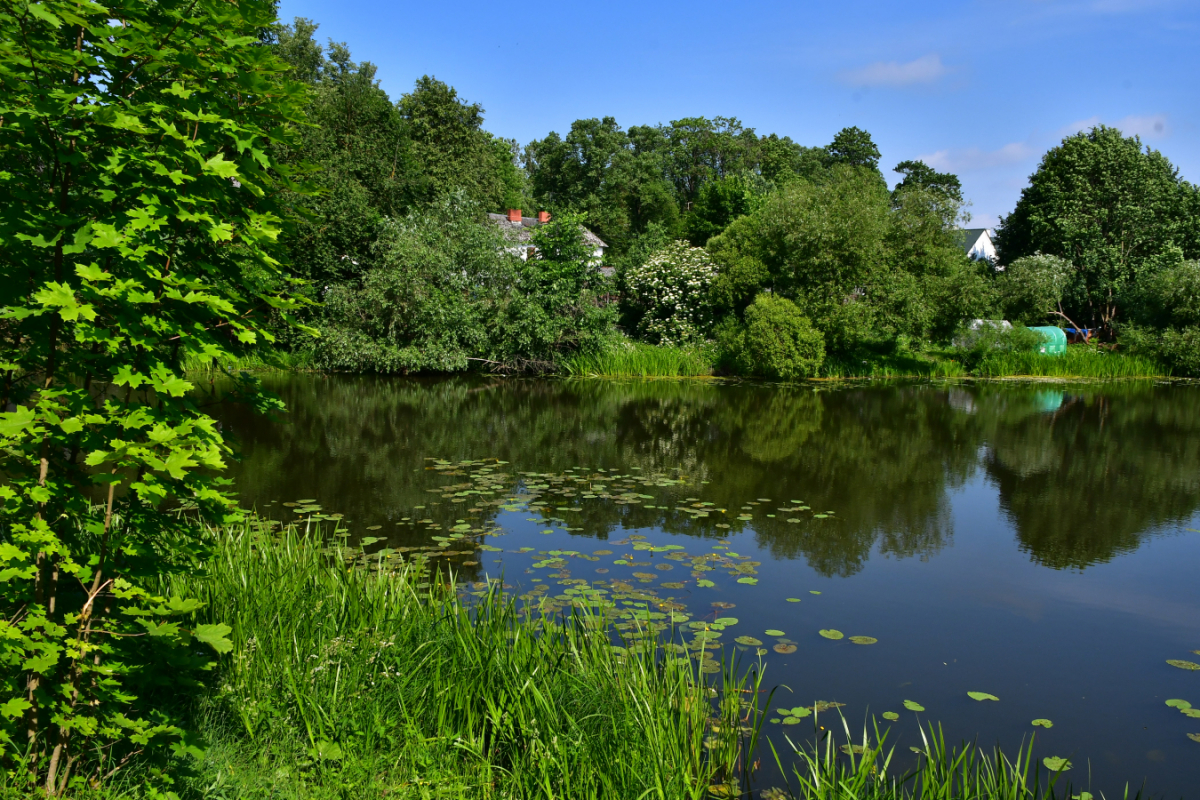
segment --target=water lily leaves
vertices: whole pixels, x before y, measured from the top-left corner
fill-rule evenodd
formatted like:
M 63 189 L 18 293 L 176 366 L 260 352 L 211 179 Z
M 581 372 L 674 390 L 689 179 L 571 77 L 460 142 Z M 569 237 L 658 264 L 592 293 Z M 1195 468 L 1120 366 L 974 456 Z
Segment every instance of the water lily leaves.
M 811 709 L 817 713 L 823 713 L 831 709 L 840 708 L 846 705 L 843 703 L 832 701 L 816 701 Z
M 823 629 L 818 632 L 823 637 L 832 640 L 840 640 L 844 638 L 844 634 L 838 630 L 832 629 Z
M 715 661 L 704 661 L 700 666 L 700 672 L 707 674 L 712 674 L 719 673 L 721 669 L 720 664 Z
M 700 588 L 710 588 L 715 587 L 715 583 L 710 580 L 701 579 L 697 581 L 696 586 Z
M 1200 664 L 1188 661 L 1171 659 L 1165 663 L 1177 668 L 1192 671 L 1196 671 L 1200 670 Z
M 796 645 L 780 643 L 771 648 L 776 652 L 782 654 L 790 654 L 796 652 L 798 648 Z
M 820 591 L 812 590 L 810 590 L 809 594 L 816 595 L 820 595 L 821 593 Z
M 769 629 L 765 631 L 765 635 L 773 637 L 777 637 L 784 636 L 786 632 L 779 630 L 773 629 Z
M 726 626 L 736 625 L 739 621 L 738 618 L 732 617 L 721 617 L 714 620 L 715 624 L 718 624 Z
M 1194 708 L 1188 708 L 1181 711 L 1185 716 L 1196 719 L 1200 719 L 1200 709 Z
M 741 584 L 756 585 L 758 582 L 758 578 L 748 577 L 742 577 L 736 581 Z M 1197 669 L 1200 669 L 1198 666 Z
M 782 720 L 782 724 L 787 725 L 792 725 L 799 724 L 802 720 L 800 718 L 793 716 L 788 716 Z
M 786 598 L 786 602 L 793 603 L 797 603 L 801 602 L 801 598 Z
M 999 698 L 988 693 L 983 692 L 969 691 L 968 696 L 977 701 L 999 701 Z
M 739 644 L 756 647 L 761 645 L 763 641 L 751 636 L 739 636 L 734 640 Z
M 1054 772 L 1061 772 L 1071 769 L 1072 765 L 1070 761 L 1064 758 L 1058 757 L 1044 757 L 1043 762 L 1046 768 Z
M 876 638 L 865 636 L 850 636 L 849 641 L 858 645 L 870 645 L 879 642 Z
M 1039 718 L 1032 721 L 1033 726 L 1041 727 L 1049 729 L 1054 726 L 1051 720 L 1043 718 Z
M 840 751 L 848 755 L 852 754 L 857 755 L 863 755 L 866 751 L 863 745 L 844 744 L 839 747 Z
M 1190 739 L 1197 742 L 1200 742 L 1200 733 L 1190 733 L 1186 735 Z
M 910 700 L 904 700 L 903 704 L 906 709 L 915 712 L 921 712 L 925 711 L 925 707 L 914 701 Z
M 889 712 L 891 711 L 882 713 L 883 718 L 890 721 L 895 721 L 899 719 L 899 714 L 895 712 Z
M 1176 708 L 1182 711 L 1192 707 L 1190 702 L 1180 699 L 1168 699 L 1165 704 L 1169 707 Z

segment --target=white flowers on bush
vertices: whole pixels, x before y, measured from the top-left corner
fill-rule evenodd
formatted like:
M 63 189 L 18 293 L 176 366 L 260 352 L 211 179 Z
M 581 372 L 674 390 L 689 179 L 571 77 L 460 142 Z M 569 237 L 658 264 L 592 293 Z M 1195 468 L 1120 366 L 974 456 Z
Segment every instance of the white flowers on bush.
M 686 241 L 676 241 L 662 249 L 641 266 L 627 269 L 625 275 L 626 300 L 629 304 L 643 312 L 637 330 L 639 337 L 650 342 L 668 345 L 686 344 L 701 339 L 711 323 L 711 310 L 708 299 L 709 286 L 716 275 L 717 268 L 704 249 L 690 247 Z

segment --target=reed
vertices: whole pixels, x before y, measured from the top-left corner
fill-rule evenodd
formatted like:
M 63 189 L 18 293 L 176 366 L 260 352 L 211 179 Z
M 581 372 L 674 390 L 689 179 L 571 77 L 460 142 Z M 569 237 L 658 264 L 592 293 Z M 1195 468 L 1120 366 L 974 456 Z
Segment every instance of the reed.
M 568 375 L 576 377 L 694 377 L 707 376 L 713 373 L 712 355 L 703 348 L 662 346 L 629 341 L 621 341 L 608 346 L 600 352 L 588 354 L 581 353 L 569 357 L 562 362 L 562 368 Z
M 1044 355 L 1034 352 L 1016 352 L 998 353 L 983 360 L 975 372 L 981 377 L 1045 377 L 1111 379 L 1137 378 L 1166 376 L 1169 372 L 1152 360 L 1139 355 L 1110 350 L 1092 345 L 1070 345 L 1063 355 Z
M 462 599 L 449 578 L 382 561 L 357 565 L 350 549 L 317 547 L 316 540 L 292 529 L 273 534 L 250 524 L 216 533 L 216 554 L 204 572 L 180 582 L 175 591 L 204 600 L 210 617 L 233 626 L 234 649 L 198 713 L 213 747 L 201 772 L 230 796 L 341 796 L 339 787 L 354 786 L 358 796 L 583 798 L 703 798 L 713 785 L 740 781 L 756 729 L 740 721 L 742 691 L 757 672 L 727 668 L 712 685 L 688 660 L 664 660 L 653 636 L 625 652 L 614 650 L 605 618 L 584 609 L 559 618 L 519 609 L 496 583 Z

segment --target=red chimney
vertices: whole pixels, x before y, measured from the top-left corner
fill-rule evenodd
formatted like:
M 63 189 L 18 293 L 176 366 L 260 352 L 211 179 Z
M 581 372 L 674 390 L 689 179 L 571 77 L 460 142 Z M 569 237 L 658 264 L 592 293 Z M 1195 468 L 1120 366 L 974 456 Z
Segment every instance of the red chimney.
M 508 221 L 513 222 L 520 222 L 522 219 L 522 214 L 521 209 L 509 209 L 507 213 L 507 217 Z
M 549 222 L 551 217 L 550 213 L 546 211 L 538 211 L 538 222 L 544 224 Z

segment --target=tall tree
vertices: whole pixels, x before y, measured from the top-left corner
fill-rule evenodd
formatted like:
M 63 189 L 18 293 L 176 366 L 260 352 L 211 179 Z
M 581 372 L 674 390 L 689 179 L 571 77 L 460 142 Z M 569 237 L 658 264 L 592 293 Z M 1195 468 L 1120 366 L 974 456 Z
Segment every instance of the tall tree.
M 1158 151 L 1143 147 L 1138 137 L 1125 137 L 1115 128 L 1101 126 L 1070 136 L 1046 153 L 1013 211 L 1002 220 L 995 239 L 1002 263 L 1041 252 L 1068 260 L 1074 268 L 1062 300 L 1066 314 L 1078 323 L 1100 328 L 1110 336 L 1121 314 L 1122 295 L 1133 288 L 1154 264 L 1154 258 L 1174 245 L 1188 258 L 1200 257 L 1200 190 L 1182 179 L 1177 168 Z
M 828 160 L 830 164 L 841 164 L 878 170 L 880 152 L 867 131 L 852 126 L 844 128 L 836 134 L 831 144 L 827 146 Z
M 195 405 L 182 363 L 251 355 L 271 340 L 262 325 L 266 310 L 289 313 L 295 306 L 281 291 L 279 236 L 284 188 L 298 189 L 273 157 L 289 130 L 302 122 L 303 88 L 283 81 L 286 67 L 259 36 L 275 19 L 269 0 L 104 0 L 21 0 L 0 5 L 0 149 L 6 156 L 0 179 L 0 357 L 3 388 L 0 415 L 0 532 L 0 695 L 0 746 L 9 779 L 36 778 L 47 795 L 61 795 L 73 781 L 100 783 L 138 759 L 195 751 L 182 723 L 178 697 L 229 643 L 227 626 L 195 624 L 199 601 L 158 595 L 163 576 L 193 568 L 207 541 L 199 521 L 215 525 L 234 517 L 236 506 L 219 475 L 230 450 L 217 425 Z M 273 405 L 251 386 L 242 385 L 262 408 Z

